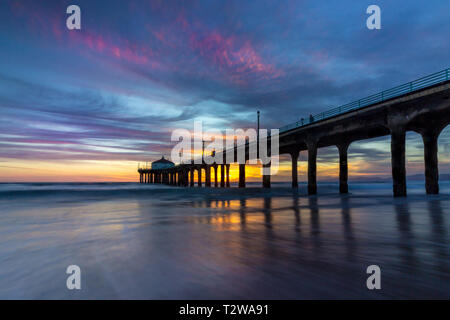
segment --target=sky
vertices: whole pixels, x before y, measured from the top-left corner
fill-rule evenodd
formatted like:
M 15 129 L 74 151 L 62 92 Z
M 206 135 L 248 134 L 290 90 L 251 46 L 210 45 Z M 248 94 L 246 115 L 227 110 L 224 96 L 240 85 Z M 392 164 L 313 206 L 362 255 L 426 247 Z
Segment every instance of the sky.
M 308 116 L 450 67 L 450 2 L 446 0 L 370 1 L 269 1 L 265 0 L 187 1 L 111 1 L 74 0 L 68 1 L 20 1 L 0 0 L 0 182 L 51 181 L 138 181 L 137 165 L 170 156 L 172 131 L 179 128 L 193 130 L 194 121 L 203 121 L 204 129 L 251 128 L 256 127 L 256 110 L 261 110 L 261 128 L 278 128 Z M 349 179 L 390 178 L 390 153 L 389 136 L 351 144 L 349 151 Z M 423 174 L 423 146 L 419 134 L 407 133 L 407 175 Z M 318 179 L 333 180 L 338 176 L 338 151 L 332 147 L 318 150 Z M 450 128 L 445 128 L 439 139 L 440 173 L 450 174 Z M 368 30 L 366 7 L 376 3 L 381 9 L 381 30 Z M 73 3 L 81 8 L 81 30 L 68 30 L 66 8 Z M 282 156 L 281 172 L 273 180 L 286 181 L 290 180 L 290 158 Z M 299 164 L 300 181 L 305 179 L 307 153 L 301 152 Z M 258 169 L 247 170 L 250 179 L 260 180 Z M 232 169 L 232 178 L 238 177 Z

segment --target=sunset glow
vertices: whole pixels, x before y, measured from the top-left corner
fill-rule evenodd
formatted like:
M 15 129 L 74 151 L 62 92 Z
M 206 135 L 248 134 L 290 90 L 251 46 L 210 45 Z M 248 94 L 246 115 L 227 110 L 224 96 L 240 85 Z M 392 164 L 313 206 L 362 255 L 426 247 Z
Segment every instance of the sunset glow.
M 386 21 L 390 21 L 388 42 L 383 30 L 369 37 L 364 36 L 363 5 L 352 5 L 286 2 L 281 9 L 271 1 L 258 1 L 258 5 L 229 1 L 199 6 L 196 2 L 144 1 L 121 3 L 120 10 L 114 5 L 105 7 L 93 1 L 78 1 L 84 16 L 82 30 L 66 30 L 65 2 L 47 1 L 43 6 L 37 1 L 26 2 L 9 0 L 0 3 L 0 17 L 2 22 L 0 48 L 0 182 L 49 181 L 130 181 L 137 182 L 137 166 L 157 160 L 163 155 L 169 158 L 174 143 L 170 137 L 174 129 L 193 130 L 194 121 L 202 121 L 205 130 L 246 129 L 256 127 L 256 110 L 261 110 L 261 128 L 277 128 L 307 116 L 442 69 L 449 50 L 446 32 L 434 32 L 432 39 L 425 36 L 446 23 L 446 18 L 437 13 L 434 20 L 412 25 L 413 30 L 403 28 L 405 21 L 391 16 L 394 12 L 419 22 L 425 19 L 418 7 L 388 9 L 394 4 L 386 3 Z M 349 150 L 350 179 L 389 178 L 390 164 L 389 136 L 363 144 L 353 142 Z M 407 134 L 407 175 L 423 174 L 423 144 L 418 134 Z M 338 174 L 336 148 L 326 148 L 318 153 L 318 180 L 334 180 Z M 450 173 L 449 154 L 449 129 L 445 129 L 439 139 L 440 173 Z M 282 155 L 280 172 L 271 181 L 290 181 L 290 158 Z M 299 181 L 306 181 L 306 152 L 301 152 L 299 164 Z M 260 181 L 259 169 L 247 166 L 248 181 Z M 448 11 L 448 3 L 442 1 L 431 9 L 436 13 Z M 335 35 L 336 18 L 342 34 L 346 34 L 345 41 Z M 232 166 L 231 181 L 237 181 L 237 168 Z M 117 11 L 126 19 L 117 24 Z M 276 18 L 267 20 L 267 12 L 274 12 Z M 362 25 L 356 29 L 354 21 L 360 21 Z M 412 37 L 421 34 L 420 42 Z

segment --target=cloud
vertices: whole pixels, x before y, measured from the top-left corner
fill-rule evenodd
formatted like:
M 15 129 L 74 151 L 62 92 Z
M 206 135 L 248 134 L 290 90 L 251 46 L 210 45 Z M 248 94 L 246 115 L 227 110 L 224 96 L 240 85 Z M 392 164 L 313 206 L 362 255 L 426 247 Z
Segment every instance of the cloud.
M 256 110 L 260 110 L 262 128 L 277 128 L 306 116 L 346 103 L 445 68 L 450 45 L 447 39 L 448 19 L 446 14 L 450 8 L 448 1 L 433 1 L 433 5 L 425 5 L 417 0 L 401 3 L 379 0 L 382 11 L 382 29 L 378 32 L 369 31 L 365 26 L 365 4 L 352 1 L 327 2 L 269 1 L 180 2 L 176 1 L 111 1 L 104 3 L 79 0 L 82 13 L 82 31 L 68 31 L 65 26 L 67 1 L 24 2 L 20 1 L 1 1 L 0 6 L 0 140 L 3 159 L 27 159 L 139 161 L 156 159 L 160 153 L 170 154 L 170 132 L 176 128 L 192 129 L 194 119 L 205 119 L 204 127 L 220 129 L 255 127 Z M 352 144 L 349 155 L 367 172 L 388 172 L 389 144 L 385 139 Z M 411 164 L 420 165 L 422 145 L 420 138 L 408 135 L 408 158 Z M 440 163 L 446 163 L 448 156 L 448 129 L 440 137 Z M 333 148 L 319 152 L 319 161 L 330 165 L 336 161 L 337 153 Z

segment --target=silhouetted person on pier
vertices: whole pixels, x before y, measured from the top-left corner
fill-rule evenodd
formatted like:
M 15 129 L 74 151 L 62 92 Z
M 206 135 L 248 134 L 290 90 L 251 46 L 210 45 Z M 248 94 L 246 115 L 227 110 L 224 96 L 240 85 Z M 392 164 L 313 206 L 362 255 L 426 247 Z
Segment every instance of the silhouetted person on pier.
M 301 126 L 305 125 L 304 124 L 304 118 L 301 118 Z
M 311 113 L 309 117 L 310 123 L 314 122 L 314 118 L 312 114 Z

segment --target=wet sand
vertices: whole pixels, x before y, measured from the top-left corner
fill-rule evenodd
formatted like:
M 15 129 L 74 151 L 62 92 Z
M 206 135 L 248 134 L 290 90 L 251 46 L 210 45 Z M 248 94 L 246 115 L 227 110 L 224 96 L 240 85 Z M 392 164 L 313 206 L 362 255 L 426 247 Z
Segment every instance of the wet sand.
M 349 195 L 340 196 L 335 184 L 320 184 L 318 196 L 307 197 L 303 185 L 297 193 L 281 184 L 268 191 L 258 188 L 221 190 L 129 184 L 0 184 L 0 298 L 82 299 L 299 299 L 360 298 L 364 299 L 395 298 L 450 298 L 450 243 L 449 239 L 450 217 L 450 184 L 445 182 L 441 184 L 441 195 L 425 196 L 422 183 L 408 183 L 408 198 L 393 199 L 390 184 L 351 184 Z M 80 266 L 82 274 L 82 290 L 66 289 L 66 267 L 73 264 Z M 381 267 L 381 290 L 368 290 L 366 286 L 366 267 L 374 264 Z

